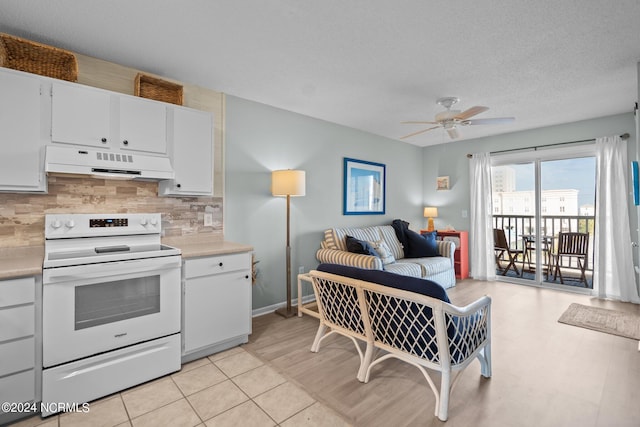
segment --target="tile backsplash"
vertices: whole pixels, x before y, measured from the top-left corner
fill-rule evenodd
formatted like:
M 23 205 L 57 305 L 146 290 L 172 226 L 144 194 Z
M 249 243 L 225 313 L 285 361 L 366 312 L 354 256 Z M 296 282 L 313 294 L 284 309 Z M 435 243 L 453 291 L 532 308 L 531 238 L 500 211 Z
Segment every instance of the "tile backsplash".
M 219 197 L 158 197 L 158 184 L 154 182 L 110 180 L 59 175 L 50 175 L 48 179 L 48 194 L 0 193 L 0 247 L 10 247 L 40 245 L 44 244 L 44 215 L 51 213 L 161 213 L 163 233 L 166 237 L 195 234 L 204 234 L 223 241 L 223 199 Z M 204 226 L 204 212 L 210 212 L 213 216 L 213 226 Z

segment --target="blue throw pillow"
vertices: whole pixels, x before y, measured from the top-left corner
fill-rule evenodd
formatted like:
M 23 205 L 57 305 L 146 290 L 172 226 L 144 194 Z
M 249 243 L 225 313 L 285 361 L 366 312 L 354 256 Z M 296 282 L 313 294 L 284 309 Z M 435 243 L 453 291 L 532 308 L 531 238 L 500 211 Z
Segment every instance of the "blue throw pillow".
M 409 243 L 409 252 L 404 254 L 408 258 L 433 257 L 439 255 L 436 238 L 437 236 L 437 231 L 427 232 L 423 234 L 419 234 L 411 230 L 406 230 L 405 233 Z
M 347 250 L 350 252 L 359 254 L 370 255 L 378 257 L 379 255 L 375 250 L 368 242 L 357 239 L 351 236 L 345 236 Z

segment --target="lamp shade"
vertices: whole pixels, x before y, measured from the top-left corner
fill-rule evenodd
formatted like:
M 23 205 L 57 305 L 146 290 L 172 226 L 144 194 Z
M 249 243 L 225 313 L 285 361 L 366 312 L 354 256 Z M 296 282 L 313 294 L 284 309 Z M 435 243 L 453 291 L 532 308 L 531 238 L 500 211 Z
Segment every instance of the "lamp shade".
M 306 182 L 305 171 L 297 170 L 277 170 L 272 172 L 272 196 L 305 196 L 306 190 L 305 192 Z
M 438 217 L 438 212 L 437 207 L 425 207 L 423 216 L 427 218 L 431 218 Z

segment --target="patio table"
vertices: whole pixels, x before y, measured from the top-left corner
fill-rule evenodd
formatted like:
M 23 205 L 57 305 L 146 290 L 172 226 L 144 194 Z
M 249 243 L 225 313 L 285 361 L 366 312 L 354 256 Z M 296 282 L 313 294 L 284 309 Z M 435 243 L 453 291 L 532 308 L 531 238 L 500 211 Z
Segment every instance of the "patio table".
M 544 266 L 544 271 L 548 279 L 551 270 L 550 266 L 552 258 L 551 253 L 553 246 L 554 237 L 545 235 L 540 238 L 541 247 L 541 251 L 543 255 L 542 265 Z M 536 235 L 527 234 L 521 236 L 524 243 L 524 251 L 522 267 L 524 269 L 526 259 L 528 266 L 528 271 L 531 271 L 531 253 L 536 251 L 536 247 L 537 239 Z

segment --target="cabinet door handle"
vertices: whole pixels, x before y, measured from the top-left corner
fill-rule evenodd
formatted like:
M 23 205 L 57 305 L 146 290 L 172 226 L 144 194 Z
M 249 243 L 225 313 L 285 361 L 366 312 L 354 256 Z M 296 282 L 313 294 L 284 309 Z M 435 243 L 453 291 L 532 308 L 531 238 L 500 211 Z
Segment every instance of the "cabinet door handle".
M 123 140 L 123 143 L 125 146 L 129 144 L 128 140 Z
M 223 266 L 223 262 L 219 262 L 219 266 L 222 267 Z
M 176 184 L 177 189 L 178 188 L 181 188 L 181 184 L 177 183 L 179 184 Z
M 105 137 L 101 138 L 101 142 L 103 143 L 106 143 L 107 142 L 107 138 L 103 138 Z
M 249 279 L 249 275 L 245 275 L 245 279 Z

